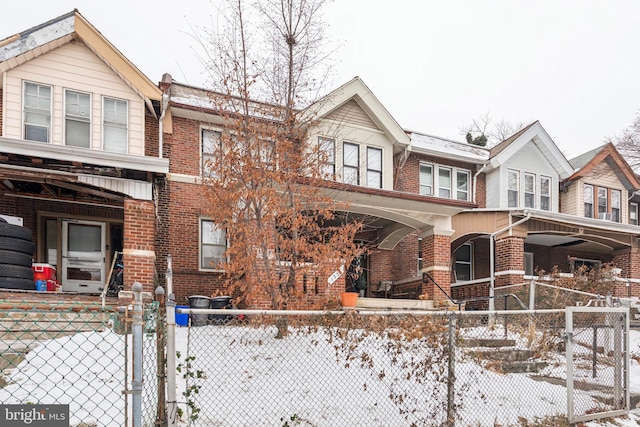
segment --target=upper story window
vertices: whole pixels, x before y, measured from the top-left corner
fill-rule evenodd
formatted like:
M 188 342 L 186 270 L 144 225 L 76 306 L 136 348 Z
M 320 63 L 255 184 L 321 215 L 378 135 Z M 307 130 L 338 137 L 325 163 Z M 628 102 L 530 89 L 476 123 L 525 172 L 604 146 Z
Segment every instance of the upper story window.
M 124 100 L 120 100 L 112 98 L 103 97 L 103 149 L 106 151 L 121 153 L 127 153 L 128 141 L 128 102 Z
M 201 134 L 202 143 L 201 162 L 201 173 L 204 178 L 217 177 L 217 173 L 212 169 L 212 163 L 217 151 L 221 148 L 221 132 L 209 129 L 202 129 Z
M 539 210 L 551 211 L 551 177 L 541 176 L 540 179 L 540 201 Z
M 359 151 L 359 145 L 345 142 L 343 145 L 343 182 L 349 184 L 358 185 L 360 184 Z
M 335 140 L 330 138 L 318 137 L 318 147 L 321 167 L 320 171 L 324 179 L 333 180 L 335 179 L 336 166 L 335 163 Z
M 370 147 L 367 147 L 367 186 L 373 188 L 382 188 L 382 149 Z
M 90 94 L 69 90 L 65 90 L 65 144 L 69 146 L 81 147 L 86 148 L 90 148 L 91 138 L 91 98 Z
M 535 207 L 536 194 L 535 175 L 530 173 L 524 173 L 524 204 L 525 208 L 529 208 L 534 209 Z
M 507 178 L 508 200 L 508 207 L 518 207 L 519 203 L 519 172 L 514 170 L 508 170 L 507 174 Z
M 419 194 L 424 195 L 432 195 L 437 194 L 437 197 L 466 201 L 470 200 L 470 184 L 471 176 L 470 171 L 446 166 L 429 164 L 420 162 L 419 171 Z M 434 180 L 434 176 L 438 178 Z
M 26 82 L 24 84 L 24 139 L 32 141 L 46 142 L 50 142 L 51 114 L 51 98 L 52 91 L 50 86 Z
M 584 184 L 584 216 L 590 218 L 595 218 L 617 222 L 621 222 L 622 218 L 621 210 L 622 196 L 621 191 L 604 187 L 600 187 L 589 184 Z
M 201 219 L 200 224 L 200 269 L 221 270 L 226 262 L 225 254 L 227 247 L 227 243 L 226 232 L 215 224 L 212 220 Z
M 632 201 L 629 206 L 629 224 L 636 225 L 638 225 L 638 203 L 633 203 Z

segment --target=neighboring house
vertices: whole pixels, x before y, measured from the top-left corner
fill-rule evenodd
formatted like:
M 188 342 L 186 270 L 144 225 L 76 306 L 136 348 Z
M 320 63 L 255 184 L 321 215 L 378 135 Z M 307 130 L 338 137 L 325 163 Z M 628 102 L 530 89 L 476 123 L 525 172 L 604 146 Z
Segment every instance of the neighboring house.
M 36 248 L 33 261 L 55 265 L 64 292 L 97 294 L 106 283 L 114 252 L 122 252 L 126 266 L 125 275 L 128 284 L 138 281 L 148 290 L 154 289 L 156 203 L 156 184 L 168 171 L 168 160 L 159 156 L 159 121 L 162 95 L 159 89 L 77 12 L 74 11 L 0 41 L 0 215 L 22 218 L 25 227 L 31 228 Z

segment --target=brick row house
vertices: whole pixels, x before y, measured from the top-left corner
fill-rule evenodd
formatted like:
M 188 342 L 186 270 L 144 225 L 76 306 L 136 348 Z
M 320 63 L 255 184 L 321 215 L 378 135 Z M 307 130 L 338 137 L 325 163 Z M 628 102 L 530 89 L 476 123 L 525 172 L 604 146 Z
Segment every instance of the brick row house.
M 226 128 L 223 118 L 211 103 L 212 91 L 174 81 L 168 74 L 155 86 L 78 13 L 74 11 L 0 42 L 0 189 L 0 216 L 19 218 L 33 231 L 36 250 L 33 261 L 55 265 L 64 295 L 95 294 L 103 287 L 115 252 L 123 252 L 126 287 L 139 280 L 148 291 L 163 280 L 169 254 L 173 260 L 173 290 L 179 303 L 190 295 L 223 293 L 226 235 L 209 220 L 202 191 L 204 167 L 212 140 Z M 620 277 L 640 278 L 638 211 L 640 181 L 611 143 L 568 161 L 538 121 L 490 149 L 403 129 L 360 78 L 354 78 L 307 108 L 314 120 L 308 135 L 310 144 L 321 144 L 328 151 L 328 166 L 334 172 L 335 198 L 349 202 L 349 214 L 364 220 L 366 227 L 356 238 L 372 249 L 357 262 L 364 269 L 357 286 L 373 305 L 389 306 L 391 300 L 406 300 L 406 306 L 425 307 L 424 300 L 464 299 L 490 295 L 498 287 L 519 282 L 541 270 L 570 272 L 582 265 L 594 267 L 610 262 L 620 269 Z M 308 286 L 307 298 L 333 298 L 354 285 L 343 274 L 335 283 L 318 277 L 323 286 Z M 612 288 L 612 292 L 639 294 L 640 288 Z

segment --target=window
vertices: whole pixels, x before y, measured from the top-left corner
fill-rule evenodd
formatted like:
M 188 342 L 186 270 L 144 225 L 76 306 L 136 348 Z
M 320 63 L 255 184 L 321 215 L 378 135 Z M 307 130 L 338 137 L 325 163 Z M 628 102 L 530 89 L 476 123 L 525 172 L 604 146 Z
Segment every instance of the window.
M 45 142 L 49 142 L 50 138 L 51 116 L 51 87 L 32 83 L 25 82 L 24 87 L 24 139 L 32 141 Z
M 120 100 L 105 97 L 103 101 L 103 147 L 104 151 L 123 153 L 127 153 L 128 149 L 127 129 L 128 125 L 128 101 Z
M 221 134 L 220 132 L 208 129 L 203 129 L 201 133 L 202 141 L 202 149 L 201 160 L 202 158 L 201 170 L 202 176 L 206 178 L 216 177 L 217 176 L 216 172 L 212 170 L 212 162 L 217 150 L 221 149 Z
M 473 279 L 472 268 L 472 260 L 473 248 L 470 243 L 466 243 L 461 246 L 455 251 L 455 265 L 456 281 L 468 281 Z
M 525 208 L 531 208 L 531 209 L 535 208 L 535 201 L 536 197 L 535 190 L 535 175 L 528 173 L 524 173 L 524 204 Z
M 224 255 L 227 248 L 226 232 L 220 228 L 213 222 L 209 220 L 201 219 L 200 226 L 201 230 L 200 235 L 200 265 L 201 269 L 219 270 L 226 261 L 225 255 Z
M 530 252 L 525 252 L 524 255 L 524 267 L 525 275 L 532 276 L 534 273 L 534 254 Z
M 597 188 L 598 206 L 598 217 L 602 219 L 610 219 L 610 217 L 607 217 L 608 209 L 607 192 L 607 188 Z
M 367 147 L 367 186 L 371 188 L 382 188 L 382 149 L 370 147 Z
M 540 210 L 551 211 L 551 177 L 540 176 Z
M 585 184 L 584 189 L 584 216 L 590 218 L 594 218 L 594 211 L 593 200 L 594 192 L 593 185 Z
M 423 240 L 422 238 L 418 238 L 418 275 L 420 275 L 422 271 L 423 267 Z
M 456 175 L 457 179 L 456 180 L 457 200 L 468 201 L 469 199 L 469 191 L 470 173 L 468 172 L 457 170 Z
M 574 272 L 578 271 L 579 272 L 583 272 L 593 270 L 598 270 L 601 265 L 601 261 L 597 260 L 576 258 L 571 257 L 570 260 L 571 271 Z
M 621 194 L 620 190 L 611 190 L 611 220 L 615 222 L 621 222 Z
M 451 198 L 451 169 L 447 168 L 439 167 L 438 170 L 438 196 L 442 198 Z
M 638 203 L 630 203 L 629 208 L 629 224 L 636 225 L 638 225 Z
M 66 90 L 65 93 L 65 144 L 69 146 L 81 147 L 86 148 L 90 148 L 91 103 L 90 94 Z
M 335 140 L 328 138 L 320 137 L 318 138 L 319 150 L 319 155 L 321 164 L 321 173 L 323 178 L 330 180 L 335 180 Z
M 343 182 L 348 184 L 359 185 L 360 182 L 359 177 L 359 147 L 357 144 L 349 143 L 344 142 L 343 147 Z
M 424 195 L 433 195 L 433 169 L 432 165 L 420 163 L 420 179 L 419 177 L 420 183 L 419 194 Z
M 519 195 L 518 191 L 519 183 L 519 175 L 518 171 L 508 170 L 508 177 L 507 175 L 508 183 L 508 207 L 518 207 L 519 201 Z

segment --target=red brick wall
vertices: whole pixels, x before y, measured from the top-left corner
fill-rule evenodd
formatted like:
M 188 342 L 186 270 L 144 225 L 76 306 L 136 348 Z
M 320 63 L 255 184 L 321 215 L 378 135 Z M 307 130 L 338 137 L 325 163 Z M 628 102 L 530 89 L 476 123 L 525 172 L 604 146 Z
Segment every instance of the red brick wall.
M 155 253 L 154 243 L 155 225 L 155 207 L 153 202 L 140 200 L 126 199 L 124 203 L 124 229 L 123 252 L 123 261 L 126 267 L 124 275 L 125 289 L 129 290 L 135 281 L 141 283 L 145 291 L 153 292 L 156 287 L 154 281 Z
M 478 175 L 476 182 L 476 188 L 475 193 L 476 197 L 475 201 L 479 208 L 486 208 L 486 173 L 482 173 Z
M 432 235 L 423 238 L 423 267 L 437 283 L 447 294 L 451 294 L 451 289 L 450 285 L 451 277 L 450 269 L 451 257 L 450 238 L 448 236 L 436 235 Z M 428 293 L 429 298 L 438 301 L 443 301 L 447 299 L 445 295 L 431 282 L 426 285 L 425 291 Z
M 499 239 L 495 243 L 495 256 L 496 266 L 495 270 L 496 274 L 495 283 L 496 287 L 512 284 L 520 283 L 523 281 L 522 274 L 512 274 L 498 275 L 502 272 L 509 271 L 524 271 L 524 239 L 511 236 Z
M 145 108 L 145 155 L 152 157 L 158 157 L 159 153 L 159 121 Z
M 166 149 L 170 149 L 170 171 L 173 173 L 193 175 L 200 175 L 200 131 L 199 122 L 193 120 L 177 117 L 173 117 L 173 134 L 164 134 L 163 145 Z

